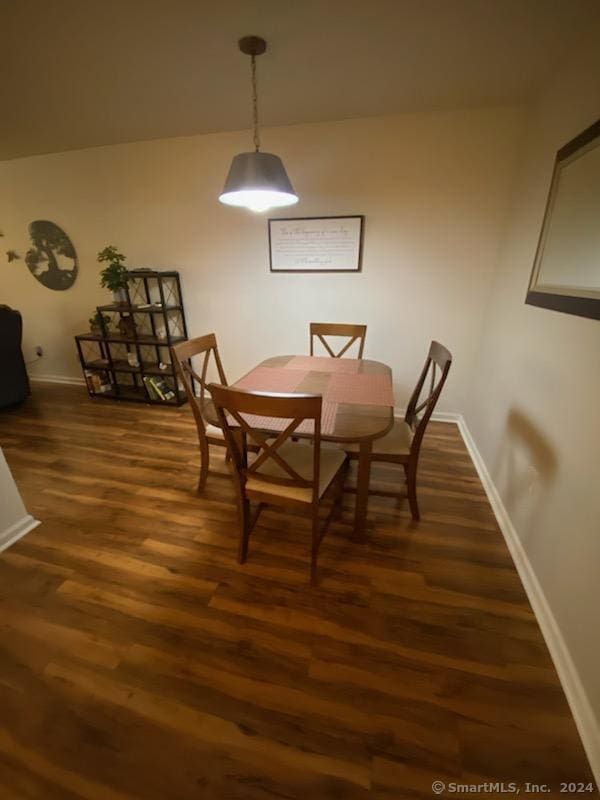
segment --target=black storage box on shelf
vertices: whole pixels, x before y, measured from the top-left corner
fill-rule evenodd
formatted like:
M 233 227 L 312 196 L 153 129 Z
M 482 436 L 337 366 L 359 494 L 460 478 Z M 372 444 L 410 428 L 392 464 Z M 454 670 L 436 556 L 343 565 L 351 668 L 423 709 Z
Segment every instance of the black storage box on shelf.
M 77 335 L 75 339 L 82 368 L 90 396 L 137 402 L 179 406 L 186 401 L 186 396 L 178 378 L 170 350 L 171 346 L 187 339 L 187 331 L 178 272 L 140 269 L 127 271 L 126 301 L 97 306 L 99 331 Z

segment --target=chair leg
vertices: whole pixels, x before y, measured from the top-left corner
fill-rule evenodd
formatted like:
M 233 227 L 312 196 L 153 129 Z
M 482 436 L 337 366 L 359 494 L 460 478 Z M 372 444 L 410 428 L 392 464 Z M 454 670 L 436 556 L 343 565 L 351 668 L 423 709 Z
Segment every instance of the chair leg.
M 246 442 L 245 437 L 243 432 L 238 429 L 232 431 L 232 435 L 236 443 L 237 447 L 242 454 L 245 459 L 246 456 Z M 227 445 L 225 460 L 228 461 L 233 461 L 233 459 L 229 448 Z
M 197 489 L 197 493 L 200 494 L 204 491 L 206 485 L 209 469 L 209 447 L 207 441 L 200 442 L 200 456 L 201 460 L 199 478 Z
M 418 522 L 420 519 L 420 513 L 418 505 L 416 490 L 416 465 L 406 464 L 404 466 L 406 478 L 406 485 L 409 504 L 413 521 Z
M 360 444 L 358 463 L 358 469 L 356 490 L 355 517 L 353 539 L 358 542 L 365 542 L 365 530 L 367 517 L 371 467 L 372 443 L 368 441 Z
M 311 571 L 310 582 L 312 586 L 317 586 L 317 565 L 318 553 L 320 545 L 319 526 L 319 507 L 318 505 L 313 509 L 312 520 L 312 530 L 311 553 Z
M 243 564 L 246 562 L 248 553 L 248 546 L 251 529 L 250 510 L 250 502 L 246 499 L 240 499 L 239 504 L 240 530 L 240 538 L 238 554 L 238 563 Z
M 343 505 L 343 499 L 346 481 L 350 466 L 350 461 L 347 459 L 341 471 L 339 479 L 339 487 L 336 492 L 336 496 L 334 502 L 334 516 L 338 518 L 341 514 Z

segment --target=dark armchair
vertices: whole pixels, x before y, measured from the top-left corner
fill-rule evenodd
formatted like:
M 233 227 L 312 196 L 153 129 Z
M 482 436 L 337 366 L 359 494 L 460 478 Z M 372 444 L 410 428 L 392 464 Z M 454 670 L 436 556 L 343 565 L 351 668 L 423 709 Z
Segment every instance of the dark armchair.
M 0 408 L 16 404 L 22 402 L 29 393 L 29 381 L 21 349 L 22 333 L 22 319 L 20 313 L 5 305 L 0 305 Z

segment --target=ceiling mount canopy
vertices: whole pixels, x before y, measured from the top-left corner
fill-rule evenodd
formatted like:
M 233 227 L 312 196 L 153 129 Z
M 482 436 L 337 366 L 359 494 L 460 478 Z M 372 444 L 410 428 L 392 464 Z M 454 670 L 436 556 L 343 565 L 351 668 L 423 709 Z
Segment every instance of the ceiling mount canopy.
M 267 43 L 263 38 L 256 36 L 246 36 L 239 39 L 238 45 L 241 52 L 247 55 L 254 56 L 261 55 L 267 50 Z
M 275 154 L 260 152 L 260 141 L 258 121 L 258 105 L 256 71 L 256 57 L 266 52 L 267 46 L 266 40 L 256 36 L 246 36 L 239 40 L 238 45 L 241 52 L 251 57 L 251 73 L 253 120 L 253 135 L 254 151 L 239 154 L 234 157 L 226 180 L 223 192 L 218 199 L 224 204 L 245 207 L 256 212 L 262 212 L 274 207 L 288 206 L 298 202 L 298 197 L 293 188 L 281 159 Z

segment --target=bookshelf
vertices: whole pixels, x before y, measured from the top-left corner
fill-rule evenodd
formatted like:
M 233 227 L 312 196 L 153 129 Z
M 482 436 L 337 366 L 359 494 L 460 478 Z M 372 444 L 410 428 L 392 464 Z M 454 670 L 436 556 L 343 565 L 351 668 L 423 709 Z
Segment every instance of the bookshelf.
M 76 335 L 75 340 L 80 362 L 90 396 L 108 399 L 154 404 L 180 406 L 186 401 L 186 395 L 180 383 L 169 347 L 188 338 L 179 275 L 177 271 L 160 271 L 148 269 L 137 269 L 127 271 L 126 301 L 96 306 L 100 315 L 101 331 Z M 174 395 L 170 400 L 158 399 L 157 394 L 148 389 L 146 380 L 161 378 Z

